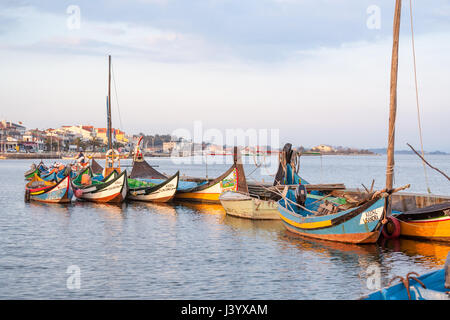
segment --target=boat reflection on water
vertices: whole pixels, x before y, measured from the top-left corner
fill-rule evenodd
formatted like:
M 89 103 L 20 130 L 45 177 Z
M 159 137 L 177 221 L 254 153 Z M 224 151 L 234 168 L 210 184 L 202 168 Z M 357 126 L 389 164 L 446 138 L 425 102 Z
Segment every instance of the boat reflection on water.
M 225 215 L 221 222 L 222 223 L 227 225 L 231 227 L 235 230 L 243 231 L 247 232 L 256 233 L 266 232 L 275 233 L 284 232 L 284 227 L 281 221 L 277 220 L 255 220 L 236 217 L 228 215 Z
M 114 215 L 121 214 L 125 212 L 127 207 L 127 203 L 99 203 L 84 201 L 77 201 L 73 202 L 73 207 L 82 208 L 80 207 L 86 208 L 86 210 L 94 209 L 97 211 L 105 212 Z
M 161 215 L 176 216 L 177 212 L 175 207 L 172 204 L 168 203 L 161 203 L 147 202 L 139 201 L 141 202 L 134 201 L 136 202 L 132 202 L 128 203 L 128 208 L 134 211 L 135 211 L 160 214 Z
M 224 209 L 221 204 L 198 203 L 185 202 L 174 202 L 173 204 L 176 208 L 180 208 L 180 209 L 184 208 L 192 211 L 199 214 L 208 215 L 225 215 L 226 213 Z
M 378 245 L 374 244 L 366 244 L 362 245 L 347 243 L 343 243 L 331 241 L 315 239 L 310 239 L 306 237 L 301 237 L 293 234 L 289 232 L 280 233 L 280 240 L 284 241 L 288 245 L 294 246 L 301 250 L 312 251 L 329 256 L 331 256 L 335 253 L 340 255 L 344 254 L 361 256 L 359 255 L 371 255 L 378 256 L 380 253 L 380 249 Z
M 287 231 L 280 233 L 279 240 L 282 250 L 289 250 L 293 247 L 297 248 L 302 254 L 307 253 L 311 253 L 326 258 L 326 261 L 332 261 L 332 263 L 346 265 L 349 270 L 353 267 L 354 273 L 360 280 L 362 285 L 365 286 L 366 279 L 371 267 L 381 268 L 382 264 L 382 249 L 376 244 L 359 244 L 344 243 L 324 240 L 312 239 L 305 237 L 300 237 Z
M 34 214 L 36 213 L 43 214 L 55 213 L 62 214 L 69 216 L 70 214 L 71 209 L 72 205 L 67 203 L 66 204 L 62 203 L 53 203 L 35 202 L 34 201 L 24 204 L 33 210 L 30 211 Z
M 399 239 L 393 239 L 389 240 L 383 239 L 380 243 L 381 246 L 395 252 L 400 252 L 414 259 L 415 263 L 425 264 L 428 267 L 437 267 L 445 264 L 446 257 L 450 251 L 450 243 L 433 241 L 419 240 L 401 238 Z

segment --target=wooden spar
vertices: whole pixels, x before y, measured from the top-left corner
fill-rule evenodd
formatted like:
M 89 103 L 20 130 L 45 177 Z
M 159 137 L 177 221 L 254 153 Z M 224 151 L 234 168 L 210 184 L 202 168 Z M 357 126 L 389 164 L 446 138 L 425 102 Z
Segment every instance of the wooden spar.
M 400 28 L 401 6 L 401 0 L 396 0 L 393 29 L 393 43 L 391 67 L 390 99 L 389 129 L 388 138 L 387 158 L 386 175 L 386 189 L 391 190 L 393 187 L 394 161 L 395 130 L 395 126 L 397 103 L 397 87 L 398 65 L 399 32 Z
M 241 153 L 238 147 L 234 145 L 233 154 L 233 161 L 237 171 L 238 186 L 237 190 L 242 193 L 247 194 L 249 193 L 248 187 L 244 171 L 244 167 L 243 166 Z
M 108 147 L 111 151 L 112 147 L 112 130 L 111 111 L 111 55 L 109 55 L 109 65 L 108 84 L 108 105 L 107 112 L 108 110 L 107 118 L 108 124 L 107 122 L 108 130 Z
M 108 146 L 109 150 L 107 152 L 105 156 L 106 162 L 103 175 L 106 177 L 114 170 L 120 171 L 120 157 L 118 153 L 113 149 L 112 138 L 112 130 L 113 130 L 112 126 L 111 105 L 111 55 L 108 56 L 109 63 L 108 82 L 107 112 L 107 128 Z M 116 167 L 114 164 L 117 159 L 118 166 Z
M 444 176 L 450 181 L 450 177 L 445 174 L 444 172 L 437 168 L 433 166 L 425 160 L 425 158 L 418 153 L 408 142 L 407 145 L 411 148 L 414 153 L 422 159 L 425 164 L 426 164 L 431 168 L 442 174 Z

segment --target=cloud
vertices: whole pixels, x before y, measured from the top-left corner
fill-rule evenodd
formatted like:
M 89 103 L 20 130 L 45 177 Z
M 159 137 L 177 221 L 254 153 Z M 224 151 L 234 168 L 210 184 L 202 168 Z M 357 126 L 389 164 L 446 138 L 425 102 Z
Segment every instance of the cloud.
M 113 52 L 118 55 L 137 56 L 143 56 L 150 60 L 179 62 L 204 60 L 210 57 L 218 58 L 222 55 L 226 55 L 227 49 L 210 46 L 202 37 L 197 35 L 121 22 L 113 22 L 109 23 L 92 21 L 85 19 L 81 21 L 79 29 L 73 30 L 67 27 L 67 16 L 50 13 L 42 12 L 33 7 L 20 7 L 18 8 L 10 8 L 2 12 L 2 16 L 14 21 L 18 26 L 14 31 L 0 36 L 2 43 L 1 48 L 15 50 L 32 50 L 36 52 L 48 52 L 64 54 L 74 54 L 95 55 Z
M 190 129 L 194 120 L 203 119 L 205 128 L 280 128 L 282 140 L 309 146 L 320 143 L 361 147 L 381 147 L 386 145 L 389 93 L 389 74 L 392 39 L 392 3 L 380 2 L 382 10 L 382 30 L 376 31 L 366 29 L 366 2 L 351 4 L 347 1 L 323 1 L 316 5 L 314 1 L 278 3 L 273 0 L 246 1 L 239 5 L 231 1 L 192 1 L 189 5 L 176 1 L 159 4 L 130 1 L 124 11 L 124 1 L 117 1 L 112 4 L 80 1 L 82 21 L 80 30 L 67 30 L 65 7 L 57 9 L 37 6 L 13 7 L 0 11 L 0 27 L 14 24 L 14 29 L 0 35 L 0 67 L 3 76 L 0 80 L 0 102 L 11 118 L 21 119 L 31 126 L 54 126 L 54 119 L 44 116 L 46 112 L 59 113 L 63 105 L 74 123 L 84 122 L 88 113 L 94 125 L 102 125 L 104 121 L 104 101 L 106 81 L 106 54 L 112 54 L 120 102 L 125 130 L 133 132 L 169 132 L 181 127 Z M 446 121 L 449 117 L 450 83 L 447 74 L 450 67 L 450 33 L 445 21 L 437 16 L 430 20 L 422 18 L 431 12 L 427 8 L 416 20 L 416 49 L 425 149 L 450 149 L 449 141 L 442 138 L 450 135 Z M 400 47 L 399 102 L 397 137 L 398 146 L 418 139 L 410 39 L 408 31 L 408 11 L 404 10 Z M 442 2 L 437 0 L 435 8 L 441 8 Z

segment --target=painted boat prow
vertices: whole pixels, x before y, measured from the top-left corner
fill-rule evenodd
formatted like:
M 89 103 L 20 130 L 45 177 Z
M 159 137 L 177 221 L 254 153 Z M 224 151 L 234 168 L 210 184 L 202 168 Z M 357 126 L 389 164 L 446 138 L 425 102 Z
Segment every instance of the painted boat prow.
M 43 180 L 36 175 L 26 186 L 26 198 L 28 195 L 30 200 L 47 203 L 67 203 L 71 202 L 73 195 L 73 191 L 70 176 L 69 174 L 58 182 L 51 185 L 51 183 Z M 48 187 L 35 188 L 31 188 L 31 184 L 35 178 L 38 178 L 45 183 L 49 183 Z
M 200 202 L 220 204 L 220 200 L 219 198 L 222 193 L 228 191 L 233 191 L 248 192 L 243 166 L 239 156 L 238 148 L 234 147 L 233 165 L 223 174 L 212 181 L 208 182 L 186 190 L 178 190 L 174 198 L 181 201 Z

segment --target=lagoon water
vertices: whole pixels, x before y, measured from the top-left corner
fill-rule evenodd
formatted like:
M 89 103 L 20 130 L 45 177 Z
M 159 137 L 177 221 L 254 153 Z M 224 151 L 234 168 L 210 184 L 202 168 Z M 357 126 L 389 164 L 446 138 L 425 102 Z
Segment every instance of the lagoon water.
M 49 205 L 23 202 L 24 186 L 23 174 L 33 161 L 27 160 L 0 160 L 0 179 L 2 186 L 0 197 L 0 299 L 354 299 L 372 291 L 378 280 L 384 285 L 395 276 L 414 271 L 420 274 L 442 267 L 450 248 L 450 244 L 425 242 L 403 239 L 359 246 L 307 240 L 288 233 L 279 221 L 253 221 L 226 216 L 220 205 L 125 203 L 120 206 L 94 204 L 76 201 L 68 205 Z M 386 156 L 324 156 L 301 158 L 301 176 L 311 183 L 345 183 L 347 187 L 362 188 L 361 183 L 369 187 L 373 178 L 378 189 L 384 186 Z M 201 158 L 152 158 L 146 159 L 160 171 L 170 174 L 182 167 L 182 173 L 192 176 L 217 176 L 231 165 L 231 157 L 208 157 L 206 167 Z M 414 155 L 396 155 L 395 186 L 411 183 L 411 192 L 427 192 L 427 186 L 421 161 Z M 255 163 L 270 163 L 270 159 L 244 157 L 245 168 L 249 181 L 272 181 L 274 177 L 255 168 Z M 443 177 L 427 167 L 429 186 L 434 194 L 450 195 L 450 183 Z M 445 172 L 450 173 L 450 156 L 436 155 L 427 157 L 428 161 Z M 79 289 L 73 287 L 71 270 L 79 270 Z M 130 160 L 121 163 L 130 166 Z

